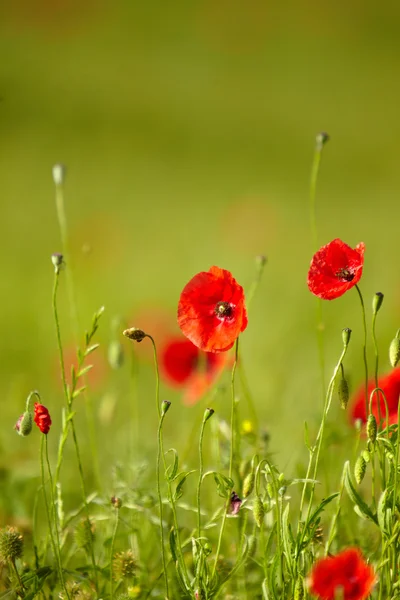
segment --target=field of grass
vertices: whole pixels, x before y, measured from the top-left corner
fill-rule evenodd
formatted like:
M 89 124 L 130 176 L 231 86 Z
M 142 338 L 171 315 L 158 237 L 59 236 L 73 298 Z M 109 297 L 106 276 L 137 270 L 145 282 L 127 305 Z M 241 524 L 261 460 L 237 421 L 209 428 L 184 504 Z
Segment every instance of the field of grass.
M 34 546 L 40 540 L 36 566 L 50 566 L 41 597 L 56 598 L 61 590 L 41 489 L 38 431 L 23 439 L 12 430 L 30 392 L 37 389 L 53 420 L 48 439 L 51 466 L 56 468 L 64 402 L 52 301 L 54 280 L 53 252 L 64 252 L 57 216 L 52 166 L 60 161 L 67 166 L 64 193 L 70 254 L 66 269 L 60 272 L 57 302 L 63 350 L 68 370 L 96 311 L 105 306 L 94 340 L 101 345 L 90 357 L 94 367 L 87 375 L 88 392 L 74 399 L 74 415 L 87 493 L 92 496 L 91 517 L 96 529 L 94 548 L 99 580 L 97 590 L 88 547 L 77 542 L 84 512 L 74 444 L 69 431 L 60 476 L 65 522 L 61 541 L 66 580 L 90 581 L 83 591 L 93 598 L 109 598 L 130 591 L 131 597 L 164 597 L 156 484 L 157 424 L 153 354 L 149 338 L 136 345 L 122 337 L 125 327 L 138 327 L 154 337 L 160 355 L 168 337 L 179 333 L 175 313 L 182 288 L 197 273 L 216 265 L 232 272 L 247 294 L 257 273 L 256 256 L 265 255 L 268 260 L 249 311 L 249 325 L 240 338 L 240 354 L 247 383 L 237 373 L 238 438 L 235 490 L 239 495 L 252 457 L 267 458 L 285 481 L 305 477 L 309 453 L 304 442 L 304 421 L 314 441 L 321 420 L 323 400 L 316 329 L 317 302 L 307 289 L 307 273 L 314 250 L 338 237 L 354 248 L 362 240 L 366 246 L 362 290 L 367 311 L 369 373 L 374 374 L 375 356 L 371 335 L 371 302 L 376 291 L 386 295 L 377 324 L 381 376 L 391 371 L 387 350 L 399 326 L 400 281 L 397 257 L 400 180 L 398 164 L 400 43 L 396 24 L 400 15 L 397 2 L 385 2 L 379 10 L 371 1 L 322 5 L 314 0 L 282 6 L 260 0 L 241 1 L 97 2 L 23 0 L 0 7 L 0 143 L 1 302 L 0 382 L 2 426 L 0 433 L 0 527 L 14 526 L 25 535 L 25 562 L 34 569 Z M 215 413 L 204 432 L 205 469 L 229 474 L 230 379 L 234 353 L 213 390 L 190 407 L 182 401 L 186 389 L 171 387 L 161 370 L 160 399 L 172 402 L 163 426 L 164 446 L 177 448 L 182 471 L 197 470 L 188 480 L 178 506 L 181 541 L 195 537 L 198 440 L 204 409 L 212 403 Z M 342 348 L 341 329 L 353 330 L 345 364 L 351 397 L 364 380 L 363 327 L 358 296 L 354 289 L 333 302 L 322 302 L 326 382 L 331 377 Z M 339 490 L 344 461 L 356 461 L 356 435 L 348 414 L 340 408 L 335 395 L 324 432 L 315 502 Z M 357 545 L 381 574 L 373 598 L 397 597 L 393 586 L 399 567 L 396 552 L 383 566 L 379 563 L 383 528 L 353 515 L 352 500 L 343 494 L 343 517 L 331 550 Z M 256 555 L 219 592 L 206 591 L 207 597 L 292 598 L 289 559 L 276 577 L 278 589 L 261 587 L 266 576 L 264 551 L 274 518 L 273 510 L 266 517 Z M 309 184 L 316 132 L 327 131 L 331 138 L 323 151 L 316 198 L 317 247 L 313 241 L 310 224 Z M 221 552 L 229 572 L 241 549 L 246 504 L 237 517 L 228 519 Z M 207 477 L 202 488 L 204 511 L 217 525 L 210 528 L 212 570 L 224 501 Z M 110 584 L 110 552 L 134 552 L 136 576 Z M 324 543 L 315 542 L 295 567 L 302 575 L 325 550 L 336 499 L 323 516 Z M 0 570 L 0 591 L 12 599 L 20 590 L 6 567 Z M 295 531 L 302 487 L 290 486 L 290 523 Z M 118 342 L 123 350 L 125 363 L 118 370 L 109 365 L 110 348 Z M 181 593 L 173 563 L 167 565 L 171 581 L 170 599 L 196 596 Z M 165 548 L 170 561 L 168 489 L 161 473 L 165 503 Z M 361 496 L 374 507 L 370 469 L 361 487 Z M 71 315 L 68 275 L 73 274 L 78 317 Z M 184 547 L 187 569 L 194 570 L 190 544 Z M 394 459 L 382 454 L 375 461 L 388 470 Z M 116 494 L 124 500 L 120 513 L 109 501 Z M 377 475 L 375 501 L 385 479 Z M 250 392 L 260 428 L 247 401 Z M 249 536 L 254 522 L 249 512 L 247 525 Z M 118 513 L 118 535 L 111 541 Z M 273 551 L 281 546 L 271 538 Z

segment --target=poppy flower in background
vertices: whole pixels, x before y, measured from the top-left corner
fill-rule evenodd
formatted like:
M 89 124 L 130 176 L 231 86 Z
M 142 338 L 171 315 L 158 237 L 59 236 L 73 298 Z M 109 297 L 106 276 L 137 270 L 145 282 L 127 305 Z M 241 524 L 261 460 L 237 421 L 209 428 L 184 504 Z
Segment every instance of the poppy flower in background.
M 365 600 L 369 595 L 372 588 L 376 581 L 376 577 L 373 568 L 365 562 L 359 549 L 357 548 L 349 548 L 334 556 L 329 556 L 322 559 L 317 562 L 312 569 L 308 579 L 310 592 L 322 600 L 334 600 L 340 590 L 342 590 L 343 600 Z
M 361 242 L 353 249 L 338 238 L 328 244 L 320 248 L 313 257 L 308 274 L 308 286 L 310 291 L 318 297 L 327 300 L 336 299 L 358 283 L 362 275 L 365 245 Z
M 43 405 L 39 403 L 35 402 L 34 407 L 34 421 L 39 428 L 42 433 L 47 434 L 49 431 L 52 423 L 50 415 L 48 409 Z
M 395 368 L 388 374 L 378 379 L 378 385 L 384 392 L 388 406 L 389 416 L 389 425 L 397 421 L 398 404 L 400 395 L 400 368 Z M 359 420 L 366 424 L 367 419 L 365 401 L 365 386 L 361 385 L 359 389 L 354 396 L 351 405 L 351 418 L 352 422 Z M 377 392 L 373 397 L 372 404 L 372 413 L 379 422 L 378 400 L 377 396 L 379 396 L 379 403 L 381 418 L 386 422 L 386 408 L 383 396 L 381 392 Z M 368 403 L 372 392 L 376 387 L 374 378 L 368 382 Z
M 222 352 L 232 348 L 239 334 L 245 330 L 248 322 L 243 288 L 237 282 L 229 271 L 214 266 L 207 272 L 201 272 L 194 276 L 184 288 L 181 294 L 178 306 L 178 323 L 184 335 L 199 348 L 207 352 Z
M 201 352 L 191 341 L 186 338 L 180 336 L 170 338 L 165 344 L 160 353 L 160 365 L 162 374 L 166 381 L 173 387 L 185 387 L 183 398 L 184 404 L 191 405 L 197 402 L 209 389 L 223 369 L 225 362 L 225 357 L 221 354 Z

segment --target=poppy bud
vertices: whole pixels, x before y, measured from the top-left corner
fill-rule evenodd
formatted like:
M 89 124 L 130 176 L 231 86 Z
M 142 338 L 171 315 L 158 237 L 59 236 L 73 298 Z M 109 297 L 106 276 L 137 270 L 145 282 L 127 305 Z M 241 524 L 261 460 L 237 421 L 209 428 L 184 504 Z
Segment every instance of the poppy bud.
M 377 424 L 375 416 L 371 413 L 368 417 L 367 424 L 367 433 L 369 441 L 373 443 L 375 443 L 377 435 Z
M 52 423 L 50 415 L 48 409 L 43 405 L 35 401 L 34 408 L 34 421 L 39 428 L 42 433 L 48 434 L 50 427 Z
M 163 416 L 166 414 L 170 407 L 171 403 L 170 401 L 164 400 L 161 405 L 161 415 Z
M 383 293 L 379 292 L 378 292 L 374 295 L 372 304 L 373 314 L 377 314 L 382 304 L 384 297 Z
M 123 366 L 124 360 L 124 352 L 123 347 L 119 340 L 112 340 L 108 348 L 108 361 L 110 365 L 113 370 L 117 370 Z
M 362 454 L 358 457 L 358 458 L 355 464 L 354 472 L 355 478 L 357 483 L 360 484 L 364 478 L 366 471 L 367 464 Z
M 123 330 L 123 334 L 124 336 L 134 341 L 140 342 L 148 335 L 142 330 L 134 327 Z
M 119 497 L 113 496 L 111 499 L 111 503 L 114 508 L 119 509 L 120 509 L 122 505 L 122 501 Z
M 259 268 L 263 268 L 265 265 L 267 261 L 267 257 L 264 255 L 259 255 L 257 256 L 256 257 L 256 264 Z
M 14 427 L 18 433 L 20 435 L 25 437 L 31 433 L 33 424 L 32 415 L 30 411 L 25 411 L 19 418 L 17 422 Z
M 253 514 L 258 527 L 261 527 L 262 523 L 263 523 L 264 517 L 265 512 L 263 503 L 261 497 L 257 495 L 254 502 L 253 509 Z
M 347 347 L 349 343 L 351 336 L 352 330 L 348 328 L 346 328 L 342 330 L 342 338 L 344 346 Z
M 231 514 L 233 515 L 237 515 L 240 509 L 242 502 L 242 501 L 238 495 L 233 491 L 232 490 L 231 497 L 230 506 Z
M 52 171 L 53 180 L 56 186 L 59 186 L 63 184 L 65 180 L 66 172 L 66 166 L 60 163 L 58 163 L 53 166 Z
M 243 487 L 243 497 L 246 498 L 250 495 L 253 490 L 255 481 L 255 475 L 253 471 L 248 474 L 244 480 Z
M 17 559 L 21 558 L 23 553 L 23 538 L 21 534 L 13 527 L 7 527 L 0 530 L 0 561 L 9 561 L 13 562 Z
M 304 598 L 304 581 L 303 579 L 300 575 L 296 582 L 294 592 L 294 600 L 303 600 Z
M 319 151 L 321 151 L 324 145 L 329 141 L 330 137 L 326 132 L 321 132 L 316 135 L 316 149 Z
M 397 365 L 400 359 L 400 341 L 399 337 L 400 333 L 399 329 L 396 334 L 396 336 L 392 341 L 390 345 L 389 351 L 389 355 L 390 363 L 394 369 Z
M 345 410 L 347 406 L 349 399 L 349 392 L 347 380 L 343 377 L 342 377 L 339 382 L 338 387 L 338 394 L 340 402 L 341 408 Z
M 203 419 L 203 423 L 206 423 L 208 420 L 214 413 L 215 412 L 214 409 L 210 408 L 206 408 L 205 412 L 204 413 Z
M 55 268 L 55 273 L 58 274 L 61 269 L 65 264 L 63 255 L 60 253 L 53 253 L 51 256 L 51 261 Z

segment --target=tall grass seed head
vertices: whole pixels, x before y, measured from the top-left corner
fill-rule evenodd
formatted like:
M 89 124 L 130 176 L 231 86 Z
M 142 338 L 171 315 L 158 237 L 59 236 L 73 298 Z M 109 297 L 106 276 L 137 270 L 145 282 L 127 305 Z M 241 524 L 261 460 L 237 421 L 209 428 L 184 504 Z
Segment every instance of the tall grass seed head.
M 367 423 L 367 435 L 370 442 L 375 443 L 377 435 L 377 422 L 375 417 L 372 413 L 368 416 Z
M 303 600 L 305 596 L 304 593 L 304 582 L 303 577 L 299 576 L 296 582 L 294 592 L 294 600 Z
M 349 390 L 347 380 L 343 377 L 342 377 L 339 382 L 338 387 L 338 394 L 341 407 L 344 411 L 346 409 L 348 404 L 349 398 Z
M 32 413 L 29 411 L 25 411 L 19 418 L 17 422 L 14 427 L 18 434 L 24 437 L 30 434 L 32 430 L 33 422 Z
M 261 498 L 258 494 L 254 500 L 253 509 L 253 513 L 256 523 L 260 528 L 262 524 L 264 519 L 265 512 L 263 503 Z
M 392 341 L 389 348 L 389 357 L 390 363 L 394 369 L 396 367 L 400 359 L 400 340 L 399 336 L 400 330 L 399 330 L 396 335 L 396 336 Z
M 92 545 L 94 541 L 95 533 L 94 525 L 89 519 L 85 518 L 80 521 L 77 526 L 74 533 L 75 542 L 78 548 L 82 549 L 86 552 L 88 552 Z
M 125 579 L 130 579 L 134 577 L 136 573 L 137 564 L 135 559 L 131 550 L 127 550 L 129 551 L 120 552 L 116 554 L 113 561 L 113 565 L 114 579 L 118 581 Z
M 254 488 L 255 479 L 255 475 L 253 471 L 252 470 L 245 478 L 243 484 L 243 497 L 246 498 L 250 495 Z
M 367 464 L 363 455 L 361 454 L 357 459 L 354 469 L 354 473 L 357 484 L 360 484 L 363 480 L 366 472 Z
M 5 562 L 13 562 L 17 559 L 21 558 L 23 554 L 23 538 L 21 534 L 13 527 L 8 526 L 0 530 L 0 561 Z

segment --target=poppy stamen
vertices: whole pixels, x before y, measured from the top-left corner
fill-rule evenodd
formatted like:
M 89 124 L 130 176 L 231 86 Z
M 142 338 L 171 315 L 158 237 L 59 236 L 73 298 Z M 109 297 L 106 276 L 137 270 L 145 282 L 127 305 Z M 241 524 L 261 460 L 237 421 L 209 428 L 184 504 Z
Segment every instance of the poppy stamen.
M 354 279 L 354 274 L 351 270 L 347 268 L 344 268 L 339 270 L 336 274 L 337 278 L 345 281 L 350 282 Z
M 224 301 L 220 301 L 222 302 L 218 302 L 216 306 L 214 311 L 217 317 L 224 320 L 225 319 L 229 319 L 233 318 L 234 306 L 234 305 Z

